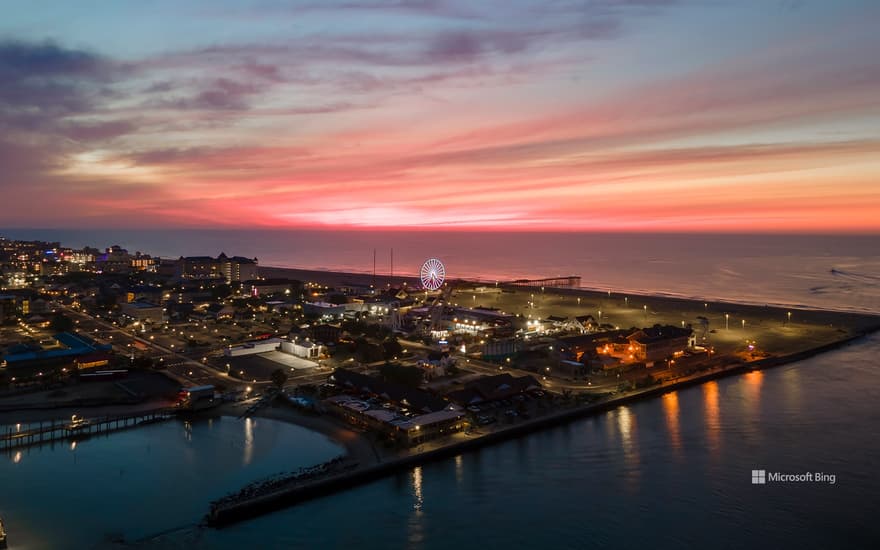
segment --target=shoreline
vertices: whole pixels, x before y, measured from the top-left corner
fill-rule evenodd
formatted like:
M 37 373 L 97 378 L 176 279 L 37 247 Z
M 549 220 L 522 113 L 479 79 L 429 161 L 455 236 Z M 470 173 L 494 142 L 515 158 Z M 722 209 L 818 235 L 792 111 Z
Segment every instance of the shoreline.
M 209 527 L 221 528 L 310 500 L 323 497 L 390 476 L 417 466 L 450 458 L 546 429 L 560 426 L 582 418 L 593 416 L 638 401 L 652 398 L 673 391 L 756 370 L 763 370 L 794 363 L 847 346 L 880 331 L 880 324 L 866 328 L 840 340 L 782 356 L 776 356 L 724 367 L 719 367 L 687 376 L 670 382 L 631 391 L 600 402 L 575 406 L 466 440 L 440 446 L 434 449 L 412 454 L 311 482 L 306 484 L 263 495 L 215 509 L 204 520 Z
M 590 286 L 582 286 L 574 288 L 549 287 L 552 292 L 560 294 L 602 297 L 607 296 L 609 292 L 614 296 L 628 296 L 641 298 L 645 300 L 664 300 L 687 303 L 704 303 L 727 305 L 734 307 L 790 309 L 805 312 L 880 316 L 880 311 L 870 309 L 834 308 L 805 304 L 778 302 L 736 300 L 706 296 L 693 296 L 646 289 L 606 288 Z M 260 266 L 260 273 L 268 278 L 289 278 L 306 282 L 314 282 L 330 286 L 339 286 L 350 284 L 369 286 L 374 278 L 372 273 L 353 272 L 271 266 Z M 464 284 L 486 286 L 496 282 L 477 278 L 457 278 L 447 280 L 452 284 L 460 285 Z M 400 274 L 393 277 L 396 283 L 406 282 L 407 284 L 420 285 L 420 280 L 417 276 Z M 386 273 L 377 273 L 375 279 L 378 289 L 389 284 L 390 276 Z M 509 280 L 498 284 L 504 288 L 524 290 L 530 287 L 514 285 Z
M 374 446 L 368 439 L 365 432 L 360 431 L 352 427 L 335 422 L 321 415 L 307 414 L 285 404 L 278 404 L 265 407 L 258 410 L 251 417 L 256 419 L 263 418 L 292 424 L 320 434 L 343 447 L 345 451 L 346 458 L 362 464 L 381 463 L 381 458 Z M 223 406 L 211 411 L 212 415 L 230 416 L 228 410 Z

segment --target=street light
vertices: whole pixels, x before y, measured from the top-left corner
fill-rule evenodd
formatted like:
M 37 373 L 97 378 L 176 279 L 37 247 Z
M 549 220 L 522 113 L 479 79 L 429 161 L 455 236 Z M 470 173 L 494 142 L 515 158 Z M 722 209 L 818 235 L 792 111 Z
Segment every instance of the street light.
M 729 330 L 729 314 L 727 313 L 725 313 L 726 326 L 726 330 Z
M 792 315 L 791 311 L 788 311 L 787 314 L 788 320 L 788 324 L 792 323 L 791 322 L 791 315 Z

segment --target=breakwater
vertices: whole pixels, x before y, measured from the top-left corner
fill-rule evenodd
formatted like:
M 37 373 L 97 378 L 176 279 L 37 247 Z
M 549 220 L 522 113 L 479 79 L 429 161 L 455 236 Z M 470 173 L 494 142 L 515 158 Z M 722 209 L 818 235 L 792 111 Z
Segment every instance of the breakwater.
M 214 507 L 205 519 L 207 524 L 214 527 L 222 527 L 312 499 L 325 496 L 402 472 L 427 463 L 448 459 L 459 455 L 597 414 L 641 400 L 679 389 L 746 372 L 771 368 L 803 360 L 847 345 L 879 330 L 880 325 L 876 325 L 844 339 L 795 353 L 706 370 L 665 383 L 636 390 L 595 403 L 573 407 L 523 422 L 483 435 L 427 451 L 399 458 L 375 465 L 331 475 L 303 484 Z

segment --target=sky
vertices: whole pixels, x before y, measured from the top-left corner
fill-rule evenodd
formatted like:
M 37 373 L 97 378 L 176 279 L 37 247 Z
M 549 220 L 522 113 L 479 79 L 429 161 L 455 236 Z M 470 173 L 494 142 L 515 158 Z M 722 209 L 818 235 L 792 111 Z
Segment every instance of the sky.
M 713 232 L 880 232 L 880 2 L 869 0 L 537 0 L 360 0 L 50 1 L 4 2 L 0 27 L 0 227 L 167 228 L 335 228 Z

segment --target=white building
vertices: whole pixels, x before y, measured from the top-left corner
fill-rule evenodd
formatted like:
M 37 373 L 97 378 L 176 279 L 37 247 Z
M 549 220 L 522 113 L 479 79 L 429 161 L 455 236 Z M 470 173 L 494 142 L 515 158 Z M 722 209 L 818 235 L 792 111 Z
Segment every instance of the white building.
M 153 304 L 148 302 L 136 302 L 124 303 L 120 305 L 120 310 L 123 315 L 135 320 L 143 322 L 162 323 L 166 320 L 165 308 L 160 305 Z
M 287 353 L 306 359 L 318 359 L 322 354 L 324 350 L 324 346 L 308 340 L 296 340 L 291 342 L 285 341 L 281 342 L 281 351 Z

